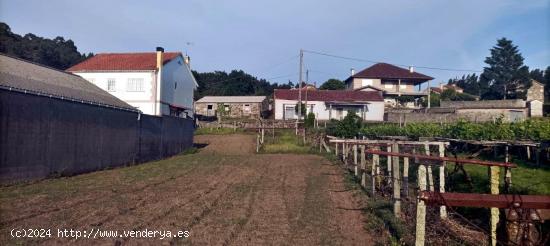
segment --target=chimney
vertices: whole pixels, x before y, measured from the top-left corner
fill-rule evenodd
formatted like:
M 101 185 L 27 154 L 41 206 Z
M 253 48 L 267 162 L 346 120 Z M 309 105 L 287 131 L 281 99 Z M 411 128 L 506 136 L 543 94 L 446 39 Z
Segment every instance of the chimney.
M 161 47 L 156 47 L 157 61 L 157 66 L 156 66 L 158 71 L 159 70 L 162 68 L 163 62 L 163 57 L 164 49 Z
M 160 116 L 162 116 L 161 105 L 161 87 L 162 75 L 163 57 L 164 49 L 161 47 L 157 47 L 156 50 L 156 56 L 157 60 L 156 65 L 157 71 L 156 82 L 156 86 L 155 101 L 156 99 L 155 106 L 155 115 Z
M 355 70 L 356 69 L 352 68 L 350 69 L 351 75 L 352 76 L 356 75 L 355 74 Z
M 190 66 L 190 57 L 187 55 L 185 55 L 184 58 L 184 62 L 189 68 Z
M 413 66 L 409 66 L 409 71 L 410 73 L 414 73 L 414 67 Z

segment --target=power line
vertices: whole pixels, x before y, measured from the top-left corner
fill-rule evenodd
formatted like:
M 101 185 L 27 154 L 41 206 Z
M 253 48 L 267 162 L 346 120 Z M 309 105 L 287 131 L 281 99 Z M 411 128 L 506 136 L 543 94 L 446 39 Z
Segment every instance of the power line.
M 297 56 L 299 55 L 295 55 L 291 57 L 286 59 L 281 62 L 274 64 L 276 65 L 271 66 L 266 70 L 262 71 L 264 72 L 269 71 L 278 66 L 282 65 L 291 61 L 299 57 Z M 203 82 L 206 83 L 219 83 L 233 80 L 243 78 L 249 75 L 250 76 L 254 77 L 257 79 L 259 78 L 258 77 L 251 75 L 247 74 L 247 75 L 240 76 L 227 79 L 219 81 L 213 81 Z M 264 79 L 267 80 L 279 78 L 287 77 L 298 74 L 296 73 L 292 73 L 294 74 L 286 75 L 282 75 L 272 78 Z M 260 81 L 261 79 L 261 78 L 259 79 Z
M 372 63 L 380 63 L 383 61 L 378 61 L 365 59 L 349 57 L 338 55 L 331 54 L 317 51 L 308 50 L 304 50 L 304 52 L 320 55 L 336 58 L 350 60 L 363 62 Z M 438 67 L 420 66 L 416 66 L 414 67 L 419 68 L 437 70 L 452 71 L 481 73 L 483 71 L 476 70 L 464 69 L 444 68 Z M 384 62 L 386 63 L 397 66 L 404 67 L 408 67 L 407 65 Z

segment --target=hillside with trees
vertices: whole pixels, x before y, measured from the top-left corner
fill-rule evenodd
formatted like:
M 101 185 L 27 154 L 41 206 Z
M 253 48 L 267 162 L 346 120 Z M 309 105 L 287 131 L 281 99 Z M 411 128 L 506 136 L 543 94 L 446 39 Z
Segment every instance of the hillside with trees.
M 0 52 L 5 54 L 51 67 L 62 70 L 64 70 L 92 56 L 92 53 L 86 54 L 79 52 L 73 41 L 69 39 L 65 40 L 63 37 L 59 36 L 53 39 L 44 38 L 31 33 L 26 34 L 22 36 L 18 34 L 13 33 L 10 28 L 6 23 L 0 22 Z
M 223 71 L 207 72 L 202 72 L 192 71 L 199 85 L 197 92 L 195 95 L 195 100 L 205 96 L 233 96 L 256 95 L 263 95 L 268 96 L 272 95 L 274 89 L 289 89 L 295 86 L 290 80 L 287 84 L 273 84 L 264 79 L 259 79 L 241 70 L 234 70 L 229 73 Z

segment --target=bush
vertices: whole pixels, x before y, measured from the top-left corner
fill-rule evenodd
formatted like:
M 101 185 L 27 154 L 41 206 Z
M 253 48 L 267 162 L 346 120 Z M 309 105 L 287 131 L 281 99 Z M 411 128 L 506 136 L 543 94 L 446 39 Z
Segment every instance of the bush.
M 305 120 L 304 124 L 306 128 L 313 128 L 315 123 L 315 114 L 313 112 L 309 112 Z
M 327 127 L 327 134 L 334 135 L 339 137 L 352 138 L 357 136 L 362 126 L 362 121 L 360 117 L 356 115 L 355 111 L 348 111 L 347 115 L 343 120 L 339 121 L 330 121 L 334 124 L 330 124 Z
M 377 138 L 383 136 L 405 136 L 414 139 L 421 137 L 443 137 L 470 140 L 530 140 L 537 141 L 550 140 L 550 119 L 527 120 L 522 122 L 507 123 L 499 119 L 495 122 L 475 123 L 464 121 L 460 121 L 453 123 L 443 125 L 435 123 L 410 123 L 400 128 L 398 124 L 390 123 L 381 123 L 368 124 L 359 130 L 359 133 L 371 138 Z M 334 129 L 332 135 L 341 136 L 345 134 Z M 349 132 L 344 132 L 348 137 L 357 135 Z

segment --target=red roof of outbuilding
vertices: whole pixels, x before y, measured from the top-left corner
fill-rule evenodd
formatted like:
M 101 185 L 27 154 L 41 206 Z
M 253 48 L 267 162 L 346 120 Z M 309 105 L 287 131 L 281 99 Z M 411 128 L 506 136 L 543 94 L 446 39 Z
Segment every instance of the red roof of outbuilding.
M 99 53 L 90 58 L 67 69 L 68 72 L 85 71 L 116 71 L 125 70 L 129 71 L 140 70 L 156 70 L 156 52 L 145 52 L 143 53 Z M 181 52 L 165 52 L 163 55 L 163 65 L 181 54 Z
M 311 90 L 307 92 L 307 97 L 308 101 L 337 101 L 348 102 L 371 101 L 383 101 L 383 97 L 381 93 L 377 91 L 364 91 L 342 90 Z M 291 89 L 275 89 L 274 94 L 274 99 L 293 100 L 299 100 L 299 91 Z M 302 100 L 305 100 L 305 91 L 302 91 Z
M 416 72 L 411 72 L 407 69 L 402 68 L 391 64 L 383 63 L 378 63 L 361 71 L 350 77 L 351 78 L 371 78 L 394 79 L 407 79 L 411 80 L 426 81 L 434 79 L 429 76 Z

